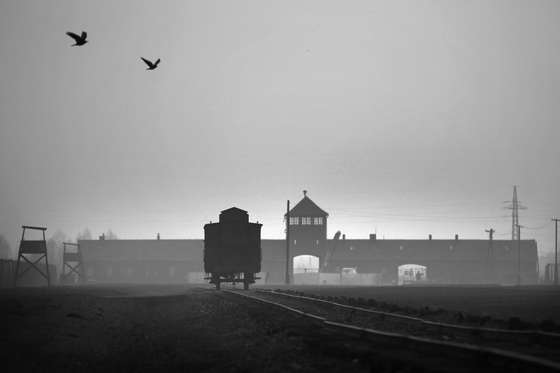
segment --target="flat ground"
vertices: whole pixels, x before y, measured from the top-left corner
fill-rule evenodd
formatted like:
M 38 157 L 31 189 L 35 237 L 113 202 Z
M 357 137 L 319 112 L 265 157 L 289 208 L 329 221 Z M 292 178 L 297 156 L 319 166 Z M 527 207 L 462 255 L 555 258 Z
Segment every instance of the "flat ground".
M 0 317 L 3 323 L 0 338 L 0 359 L 11 362 L 22 371 L 194 371 L 225 372 L 257 371 L 262 372 L 306 371 L 313 372 L 338 371 L 423 372 L 404 349 L 397 356 L 383 354 L 383 346 L 366 346 L 342 336 L 328 334 L 305 319 L 244 300 L 234 295 L 216 291 L 209 287 L 165 286 L 90 286 L 80 288 L 72 287 L 0 289 Z M 358 297 L 371 297 L 389 302 L 421 306 L 431 304 L 447 307 L 539 318 L 558 317 L 559 292 L 530 288 L 501 290 L 477 288 L 359 288 L 291 287 L 298 290 L 319 294 L 335 294 Z M 440 371 L 456 371 L 452 368 L 437 366 Z
M 246 301 L 238 296 L 203 287 L 169 286 L 76 287 L 4 289 L 0 291 L 0 316 L 2 320 L 2 331 L 0 335 L 0 360 L 9 362 L 20 371 L 134 371 L 273 372 L 299 371 L 318 372 L 364 372 L 373 370 L 383 372 L 419 370 L 401 358 L 377 358 L 376 353 L 350 343 L 348 338 L 328 335 L 307 320 L 282 311 Z
M 560 324 L 560 290 L 550 286 L 504 287 L 460 286 L 436 286 L 418 287 L 414 286 L 386 287 L 346 287 L 324 286 L 267 286 L 267 288 L 278 289 L 291 289 L 310 294 L 326 296 L 342 296 L 356 298 L 360 297 L 415 308 L 431 307 L 483 316 L 486 315 L 506 319 L 513 317 L 518 317 L 529 322 L 536 323 L 548 319 Z

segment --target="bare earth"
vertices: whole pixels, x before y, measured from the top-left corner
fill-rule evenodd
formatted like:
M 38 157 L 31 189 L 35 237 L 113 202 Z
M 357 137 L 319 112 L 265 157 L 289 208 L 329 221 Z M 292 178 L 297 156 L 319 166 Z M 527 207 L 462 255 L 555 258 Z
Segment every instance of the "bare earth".
M 244 300 L 234 295 L 216 291 L 209 287 L 167 286 L 94 286 L 78 288 L 69 287 L 0 289 L 0 315 L 2 322 L 0 357 L 3 361 L 10 361 L 21 371 L 136 371 L 278 372 L 293 371 L 320 372 L 369 372 L 469 371 L 468 363 L 442 367 L 440 362 L 431 363 L 427 358 L 419 365 L 417 356 L 412 356 L 405 350 L 396 354 L 384 351 L 382 346 L 365 345 L 348 337 L 328 334 L 305 319 Z M 486 307 L 493 312 L 506 312 L 509 306 L 502 304 L 500 311 L 488 295 L 477 297 L 475 292 L 459 292 L 459 299 L 441 291 L 409 288 L 365 288 L 342 289 L 317 288 L 311 293 L 343 291 L 346 296 L 375 297 L 385 301 L 408 302 L 419 305 L 435 303 L 447 307 L 473 306 L 467 296 L 475 300 L 480 310 Z M 518 299 L 513 312 L 533 317 L 548 317 L 558 304 L 558 297 L 547 306 L 538 302 L 531 308 L 531 302 L 544 297 L 544 293 L 533 298 L 524 295 L 525 303 Z M 300 291 L 307 291 L 312 289 L 296 288 Z
M 10 361 L 21 371 L 188 371 L 233 372 L 251 371 L 268 372 L 303 371 L 317 372 L 334 371 L 407 371 L 414 368 L 411 364 L 394 359 L 378 358 L 375 353 L 348 344 L 348 341 L 324 336 L 305 320 L 276 311 L 272 317 L 269 308 L 264 313 L 262 306 L 245 302 L 233 295 L 202 287 L 154 286 L 132 287 L 104 287 L 0 290 L 0 311 L 2 325 L 0 357 L 5 361 Z

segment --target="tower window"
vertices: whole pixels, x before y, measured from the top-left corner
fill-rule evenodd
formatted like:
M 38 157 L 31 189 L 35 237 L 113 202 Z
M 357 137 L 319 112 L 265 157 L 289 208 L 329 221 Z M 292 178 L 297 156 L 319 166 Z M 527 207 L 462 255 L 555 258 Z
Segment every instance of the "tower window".
M 313 218 L 313 224 L 316 225 L 322 225 L 323 223 L 323 218 L 321 217 L 317 217 Z
M 304 225 L 311 225 L 312 223 L 312 218 L 310 217 L 302 217 L 301 220 L 301 224 Z
M 299 223 L 299 217 L 290 217 L 289 220 L 290 225 L 298 225 Z

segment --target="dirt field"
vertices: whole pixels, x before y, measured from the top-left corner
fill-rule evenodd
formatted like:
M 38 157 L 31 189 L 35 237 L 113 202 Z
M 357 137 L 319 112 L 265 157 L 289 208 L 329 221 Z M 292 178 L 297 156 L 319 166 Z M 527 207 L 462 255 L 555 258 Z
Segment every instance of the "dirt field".
M 0 357 L 3 361 L 10 361 L 21 371 L 135 371 L 272 372 L 299 371 L 319 372 L 332 371 L 344 372 L 377 371 L 423 371 L 400 359 L 378 358 L 376 353 L 331 336 L 325 336 L 306 320 L 243 301 L 238 296 L 225 294 L 211 289 L 174 286 L 124 287 L 101 287 L 1 290 L 0 295 L 0 315 L 2 322 Z
M 486 315 L 506 319 L 514 316 L 530 322 L 537 323 L 548 319 L 560 324 L 560 290 L 549 286 L 515 287 L 472 287 L 466 286 L 444 287 L 414 287 L 345 287 L 323 286 L 269 286 L 266 288 L 290 289 L 300 291 L 305 293 L 326 296 L 342 296 L 356 298 L 360 297 L 415 308 L 422 308 L 428 306 L 432 308 L 442 308 L 447 310 L 479 315 Z
M 4 289 L 0 290 L 0 315 L 2 322 L 0 337 L 0 359 L 14 363 L 21 371 L 142 371 L 271 372 L 299 371 L 312 372 L 419 372 L 435 369 L 442 371 L 469 371 L 468 362 L 445 367 L 440 361 L 411 355 L 406 349 L 393 353 L 385 351 L 383 346 L 374 346 L 322 330 L 307 319 L 299 318 L 280 310 L 244 301 L 238 296 L 216 291 L 209 287 L 161 286 L 114 286 Z M 401 288 L 301 288 L 297 289 L 317 293 L 380 298 L 389 301 L 420 305 L 431 302 L 450 307 L 484 307 L 486 303 L 496 312 L 510 312 L 531 315 L 546 315 L 556 309 L 553 302 L 545 303 L 545 292 L 531 293 L 523 290 L 514 297 L 514 310 L 507 311 L 508 305 L 490 302 L 492 291 L 427 289 Z M 531 311 L 531 301 L 537 305 Z

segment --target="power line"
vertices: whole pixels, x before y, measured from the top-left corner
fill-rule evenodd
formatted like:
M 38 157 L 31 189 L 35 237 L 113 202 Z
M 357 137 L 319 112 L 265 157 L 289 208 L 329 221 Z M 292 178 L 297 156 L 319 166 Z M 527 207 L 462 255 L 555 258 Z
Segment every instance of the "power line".
M 505 218 L 509 216 L 504 215 L 480 216 L 471 216 L 449 215 L 430 215 L 408 214 L 397 214 L 377 212 L 367 213 L 338 213 L 332 215 L 334 216 L 349 216 L 370 217 L 374 216 L 391 217 L 406 217 L 429 218 L 439 218 L 450 219 L 454 218 L 459 219 L 488 219 Z
M 525 229 L 534 230 L 540 230 L 546 228 L 550 225 L 550 223 L 546 223 L 546 224 L 536 227 L 530 227 L 524 226 Z

